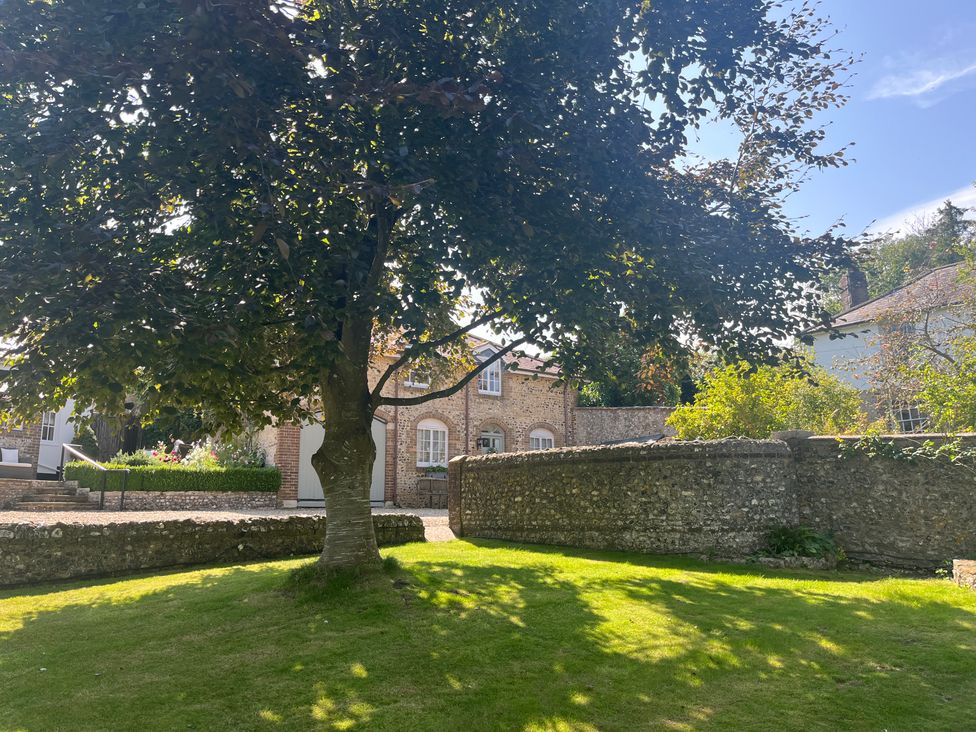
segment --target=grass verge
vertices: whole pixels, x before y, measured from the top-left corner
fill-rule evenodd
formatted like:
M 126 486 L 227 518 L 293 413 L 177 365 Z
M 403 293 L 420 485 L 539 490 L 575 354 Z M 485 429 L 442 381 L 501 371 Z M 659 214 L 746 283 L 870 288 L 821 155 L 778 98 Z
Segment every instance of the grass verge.
M 304 561 L 263 563 L 0 593 L 0 730 L 593 730 L 674 729 L 697 730 L 976 729 L 976 595 L 939 580 L 885 579 L 864 575 L 773 571 L 668 558 L 456 541 L 389 548 L 384 569 L 318 593 L 287 591 L 290 576 Z

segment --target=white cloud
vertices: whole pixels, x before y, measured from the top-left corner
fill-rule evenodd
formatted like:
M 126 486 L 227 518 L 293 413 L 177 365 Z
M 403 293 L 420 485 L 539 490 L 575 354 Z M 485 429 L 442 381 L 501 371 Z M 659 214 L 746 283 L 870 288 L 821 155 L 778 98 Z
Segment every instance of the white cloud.
M 878 234 L 886 232 L 899 233 L 907 233 L 917 224 L 931 218 L 934 213 L 947 199 L 960 208 L 976 208 L 976 186 L 968 185 L 925 202 L 912 205 L 888 215 L 874 222 L 868 229 L 869 234 Z M 972 210 L 969 217 L 974 216 Z
M 952 82 L 976 76 L 976 63 L 969 63 L 962 66 L 957 65 L 953 66 L 943 65 L 939 68 L 921 69 L 888 75 L 877 81 L 868 94 L 868 99 L 883 99 L 901 97 L 907 97 L 923 103 L 927 101 L 932 103 L 932 96 L 938 91 L 948 91 L 944 87 Z

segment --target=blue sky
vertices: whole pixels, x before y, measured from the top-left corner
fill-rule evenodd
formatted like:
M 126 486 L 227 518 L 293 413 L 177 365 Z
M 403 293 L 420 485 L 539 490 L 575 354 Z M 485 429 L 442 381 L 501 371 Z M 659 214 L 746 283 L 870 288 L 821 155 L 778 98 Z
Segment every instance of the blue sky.
M 873 229 L 905 229 L 905 224 L 949 198 L 959 205 L 976 206 L 976 44 L 976 0 L 823 0 L 821 7 L 840 32 L 836 45 L 864 55 L 849 88 L 851 99 L 845 108 L 825 114 L 831 123 L 828 141 L 837 146 L 853 141 L 853 163 L 845 168 L 813 173 L 803 189 L 791 197 L 786 207 L 792 217 L 801 219 L 799 229 L 818 234 L 840 218 L 846 223 L 846 234 L 858 234 L 874 222 Z M 718 140 L 701 140 L 706 147 L 721 146 Z

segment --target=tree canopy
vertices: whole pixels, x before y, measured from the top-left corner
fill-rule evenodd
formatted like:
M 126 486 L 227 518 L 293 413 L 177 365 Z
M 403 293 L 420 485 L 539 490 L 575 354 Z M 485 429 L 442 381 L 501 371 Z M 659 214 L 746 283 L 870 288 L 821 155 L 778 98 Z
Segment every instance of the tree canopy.
M 844 164 L 844 150 L 820 150 L 825 132 L 811 117 L 844 102 L 843 77 L 851 58 L 831 53 L 832 32 L 807 4 L 787 12 L 771 0 L 633 2 L 621 0 L 388 1 L 150 0 L 134 3 L 9 0 L 0 7 L 0 328 L 9 340 L 8 396 L 23 414 L 77 395 L 110 414 L 121 410 L 126 394 L 139 392 L 147 419 L 160 409 L 200 408 L 224 424 L 326 416 L 326 439 L 343 442 L 344 461 L 323 451 L 315 463 L 328 493 L 352 472 L 367 485 L 372 449 L 367 420 L 378 406 L 407 403 L 367 384 L 368 363 L 377 344 L 398 342 L 397 368 L 451 349 L 471 327 L 482 324 L 509 340 L 496 359 L 525 340 L 551 354 L 571 377 L 592 354 L 606 353 L 603 335 L 629 327 L 639 341 L 677 350 L 692 342 L 732 354 L 769 357 L 789 335 L 822 317 L 807 287 L 844 259 L 845 247 L 831 235 L 801 239 L 781 211 L 781 196 L 806 168 Z M 689 132 L 714 119 L 728 120 L 741 136 L 734 159 L 693 165 L 687 154 Z
M 444 323 L 466 289 L 481 294 L 478 311 L 568 357 L 586 340 L 582 325 L 617 322 L 622 304 L 660 338 L 672 338 L 680 325 L 728 348 L 764 346 L 797 326 L 789 301 L 831 250 L 821 242 L 795 240 L 768 200 L 755 211 L 747 179 L 724 191 L 713 177 L 674 171 L 688 130 L 714 109 L 735 117 L 753 107 L 757 89 L 811 64 L 823 69 L 825 49 L 790 22 L 769 19 L 769 4 L 638 3 L 311 3 L 271 5 L 253 0 L 218 6 L 197 2 L 55 3 L 5 2 L 0 19 L 2 171 L 0 222 L 4 332 L 17 343 L 13 394 L 78 392 L 109 404 L 136 382 L 153 386 L 155 403 L 210 403 L 231 419 L 242 409 L 257 415 L 291 410 L 289 394 L 307 394 L 341 349 L 343 324 L 362 317 L 418 341 Z M 806 138 L 786 126 L 752 141 L 751 153 L 830 164 Z M 782 110 L 770 101 L 753 115 L 771 125 Z M 637 103 L 651 95 L 660 113 Z M 628 59 L 644 55 L 643 69 Z

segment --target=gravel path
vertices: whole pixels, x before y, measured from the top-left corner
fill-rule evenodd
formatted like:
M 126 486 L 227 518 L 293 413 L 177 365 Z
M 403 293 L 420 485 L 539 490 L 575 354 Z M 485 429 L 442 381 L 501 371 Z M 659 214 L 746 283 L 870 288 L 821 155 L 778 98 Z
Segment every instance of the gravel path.
M 98 525 L 133 522 L 147 522 L 188 519 L 207 520 L 230 520 L 255 516 L 324 515 L 325 510 L 307 509 L 254 509 L 234 511 L 87 511 L 30 512 L 22 511 L 0 511 L 0 523 L 23 523 L 35 525 L 47 525 L 59 523 L 74 523 Z M 447 511 L 436 509 L 374 509 L 373 514 L 393 514 L 416 515 L 422 518 L 425 528 L 425 535 L 428 541 L 447 541 L 455 538 L 448 525 Z

